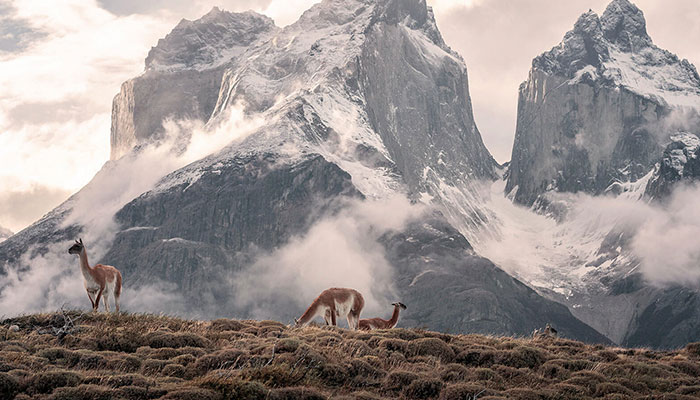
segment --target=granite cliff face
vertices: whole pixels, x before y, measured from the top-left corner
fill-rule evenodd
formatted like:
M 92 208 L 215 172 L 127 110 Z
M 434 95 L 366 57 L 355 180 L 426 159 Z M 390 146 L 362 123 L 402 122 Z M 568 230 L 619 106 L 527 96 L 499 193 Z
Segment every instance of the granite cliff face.
M 572 316 L 564 306 L 544 298 L 474 252 L 464 233 L 467 227 L 488 223 L 476 182 L 497 178 L 497 165 L 484 146 L 473 118 L 464 61 L 442 41 L 431 11 L 422 0 L 326 0 L 306 11 L 297 22 L 280 30 L 263 16 L 232 14 L 216 10 L 196 22 L 183 22 L 148 54 L 146 73 L 124 84 L 113 109 L 112 159 L 105 168 L 115 168 L 137 158 L 148 144 L 162 137 L 162 123 L 169 118 L 201 118 L 208 127 L 224 126 L 232 111 L 243 109 L 245 116 L 265 122 L 254 131 L 236 139 L 220 150 L 170 173 L 114 210 L 115 225 L 101 232 L 109 238 L 99 260 L 121 267 L 127 288 L 162 281 L 174 286 L 190 312 L 205 316 L 225 315 L 250 316 L 260 304 L 241 305 L 232 298 L 232 277 L 253 269 L 262 254 L 274 254 L 307 233 L 320 222 L 343 212 L 353 200 L 378 201 L 396 196 L 412 199 L 431 210 L 404 225 L 383 231 L 377 241 L 383 255 L 374 261 L 391 266 L 393 293 L 410 307 L 403 316 L 404 326 L 425 326 L 449 332 L 481 332 L 526 335 L 550 321 L 570 337 L 602 343 L 608 339 Z M 27 250 L 49 255 L 56 246 L 82 232 L 95 233 L 94 229 L 71 218 L 88 187 L 57 210 L 0 246 L 0 255 L 16 270 L 32 269 Z M 290 321 L 305 306 L 291 293 L 269 298 L 274 318 Z M 334 265 L 327 265 L 327 274 L 333 275 Z
M 197 21 L 182 20 L 165 38 L 159 40 L 158 44 L 150 50 L 145 63 L 145 70 L 143 74 L 122 84 L 121 92 L 113 99 L 111 137 L 111 160 L 118 159 L 136 146 L 159 138 L 163 132 L 163 121 L 168 118 L 176 120 L 183 119 L 208 120 L 216 104 L 222 76 L 227 66 L 249 46 L 272 35 L 278 29 L 270 18 L 252 12 L 232 13 L 215 8 Z
M 497 247 L 482 246 L 477 249 L 545 296 L 567 305 L 574 315 L 617 343 L 630 346 L 674 347 L 699 339 L 700 314 L 695 307 L 698 292 L 691 288 L 650 283 L 641 272 L 642 262 L 633 242 L 640 224 L 632 216 L 621 217 L 629 209 L 661 211 L 677 184 L 697 180 L 698 134 L 700 130 L 700 77 L 692 64 L 654 45 L 646 30 L 643 12 L 627 0 L 613 0 L 601 17 L 591 11 L 584 13 L 559 45 L 535 58 L 528 79 L 520 86 L 517 127 L 512 159 L 503 190 L 508 198 L 541 214 L 537 216 L 523 209 L 516 212 L 530 224 L 520 229 L 518 246 L 525 248 L 521 262 L 499 256 Z M 503 216 L 502 231 L 514 229 L 503 210 L 496 210 L 497 219 Z M 556 222 L 541 215 L 553 216 Z
M 4 228 L 5 227 L 0 226 L 0 242 L 1 242 L 12 236 L 14 233 L 8 229 Z
M 601 17 L 590 11 L 582 16 L 560 44 L 535 59 L 528 79 L 520 88 L 516 135 L 506 191 L 520 204 L 531 205 L 539 200 L 547 203 L 543 195 L 549 192 L 581 192 L 599 195 L 613 184 L 635 182 L 650 172 L 659 161 L 670 136 L 682 128 L 669 117 L 679 110 L 697 110 L 700 106 L 700 78 L 694 66 L 670 53 L 655 46 L 647 33 L 643 12 L 626 0 L 614 0 Z

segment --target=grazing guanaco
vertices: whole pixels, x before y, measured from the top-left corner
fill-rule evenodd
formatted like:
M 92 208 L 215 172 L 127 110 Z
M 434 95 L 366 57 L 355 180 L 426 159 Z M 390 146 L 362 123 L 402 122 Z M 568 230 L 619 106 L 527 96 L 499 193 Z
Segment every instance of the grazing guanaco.
M 109 312 L 108 296 L 113 295 L 116 311 L 118 314 L 120 308 L 119 299 L 122 287 L 122 274 L 113 266 L 98 264 L 93 267 L 89 265 L 86 249 L 81 239 L 76 241 L 68 250 L 69 254 L 78 254 L 79 256 L 81 270 L 84 280 L 84 285 L 93 308 L 93 311 L 97 312 L 101 297 L 103 299 L 105 310 Z
M 337 317 L 346 317 L 349 329 L 354 330 L 358 329 L 359 317 L 364 305 L 364 298 L 359 292 L 353 289 L 345 288 L 331 288 L 323 291 L 311 304 L 299 319 L 294 318 L 296 326 L 304 326 L 308 324 L 316 317 L 323 317 L 328 325 L 337 326 Z
M 399 318 L 400 309 L 404 309 L 408 308 L 401 302 L 391 303 L 394 307 L 393 314 L 389 320 L 385 320 L 381 318 L 361 319 L 359 322 L 359 329 L 362 330 L 387 329 L 390 329 L 396 326 Z

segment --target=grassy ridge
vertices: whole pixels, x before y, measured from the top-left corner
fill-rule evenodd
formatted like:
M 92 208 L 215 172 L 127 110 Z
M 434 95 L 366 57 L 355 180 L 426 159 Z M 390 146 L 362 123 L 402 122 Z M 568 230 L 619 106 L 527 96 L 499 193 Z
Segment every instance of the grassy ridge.
M 700 342 L 677 351 L 662 352 L 593 346 L 569 340 L 549 338 L 536 340 L 492 337 L 477 335 L 451 335 L 419 330 L 399 329 L 369 332 L 356 332 L 326 327 L 290 328 L 275 321 L 243 321 L 223 319 L 205 322 L 150 315 L 86 314 L 76 323 L 78 330 L 60 340 L 55 335 L 38 333 L 36 327 L 63 326 L 61 314 L 39 314 L 3 321 L 0 327 L 0 399 L 197 399 L 376 399 L 391 398 L 414 399 L 582 399 L 595 398 L 618 399 L 692 399 L 700 397 Z M 8 328 L 16 323 L 21 329 L 15 333 Z

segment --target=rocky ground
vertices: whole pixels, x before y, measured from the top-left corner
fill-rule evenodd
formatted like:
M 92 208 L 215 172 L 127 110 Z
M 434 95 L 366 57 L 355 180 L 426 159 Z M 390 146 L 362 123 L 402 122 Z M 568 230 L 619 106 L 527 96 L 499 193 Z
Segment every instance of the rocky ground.
M 416 399 L 563 399 L 605 398 L 610 399 L 691 399 L 700 397 L 700 343 L 691 344 L 681 350 L 663 352 L 589 345 L 561 338 L 520 338 L 473 335 L 450 335 L 414 329 L 399 329 L 365 332 L 325 327 L 291 328 L 275 321 L 244 321 L 225 319 L 210 321 L 192 321 L 164 316 L 129 314 L 88 314 L 68 313 L 30 315 L 1 321 L 0 330 L 0 398 L 7 399 L 230 399 L 372 399 L 393 398 Z

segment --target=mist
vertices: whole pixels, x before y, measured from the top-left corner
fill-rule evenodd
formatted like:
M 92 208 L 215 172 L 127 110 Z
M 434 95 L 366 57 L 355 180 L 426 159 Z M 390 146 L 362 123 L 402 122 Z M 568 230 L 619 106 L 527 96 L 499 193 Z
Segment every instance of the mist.
M 245 104 L 237 104 L 229 108 L 227 118 L 222 118 L 218 124 L 207 125 L 197 120 L 169 120 L 164 123 L 165 133 L 159 140 L 135 150 L 118 160 L 107 162 L 86 186 L 58 208 L 57 212 L 66 214 L 61 223 L 60 228 L 81 227 L 80 235 L 84 240 L 91 264 L 98 262 L 109 249 L 120 228 L 114 218 L 115 214 L 130 201 L 151 189 L 167 174 L 217 151 L 233 141 L 242 140 L 261 126 L 264 121 L 254 116 L 244 116 Z M 6 275 L 0 278 L 0 315 L 12 315 L 53 310 L 63 307 L 82 308 L 89 303 L 83 287 L 83 279 L 80 272 L 78 258 L 67 253 L 70 242 L 50 244 L 40 251 L 34 246 L 26 251 L 17 263 L 5 266 Z M 151 282 L 136 289 L 131 288 L 126 276 L 122 298 L 122 309 L 143 312 L 167 312 L 175 314 L 186 309 L 173 287 L 166 282 Z
M 379 241 L 380 237 L 388 232 L 400 230 L 408 223 L 426 212 L 424 206 L 411 204 L 407 198 L 398 195 L 382 200 L 352 200 L 336 215 L 322 219 L 311 227 L 307 233 L 293 238 L 284 246 L 268 254 L 261 254 L 251 266 L 231 277 L 235 308 L 249 310 L 248 317 L 258 319 L 276 319 L 292 323 L 292 317 L 299 317 L 317 296 L 325 289 L 333 287 L 346 287 L 358 290 L 364 296 L 365 306 L 362 312 L 363 317 L 378 316 L 385 318 L 392 312 L 391 303 L 397 301 L 398 295 L 394 281 L 394 267 L 386 260 L 384 247 Z M 339 324 L 348 324 L 341 317 Z

